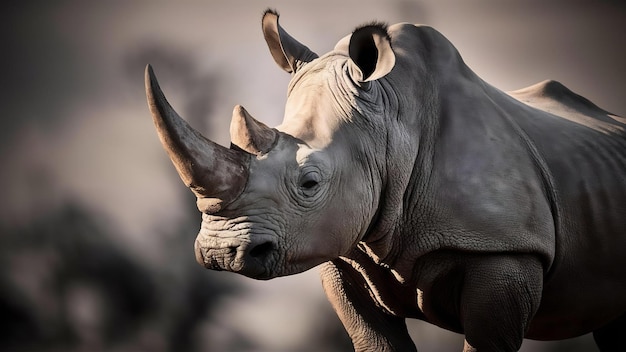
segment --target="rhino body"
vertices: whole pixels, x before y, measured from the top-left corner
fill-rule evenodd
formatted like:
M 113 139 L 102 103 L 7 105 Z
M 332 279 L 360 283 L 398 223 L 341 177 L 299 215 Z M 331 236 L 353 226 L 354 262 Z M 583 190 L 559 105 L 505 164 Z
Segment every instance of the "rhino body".
M 277 64 L 292 75 L 283 124 L 273 129 L 254 119 L 240 105 L 233 110 L 230 149 L 207 140 L 178 117 L 164 97 L 149 66 L 146 75 L 148 100 L 161 139 L 184 182 L 196 194 L 203 221 L 195 246 L 197 261 L 209 269 L 233 271 L 259 280 L 294 274 L 322 264 L 321 277 L 326 294 L 349 334 L 357 351 L 415 351 L 404 320 L 414 317 L 465 335 L 465 351 L 518 351 L 524 337 L 542 340 L 564 339 L 592 332 L 601 351 L 626 350 L 626 120 L 603 110 L 553 80 L 507 94 L 484 82 L 466 66 L 453 45 L 433 28 L 409 24 L 362 26 L 340 41 L 333 51 L 320 57 L 288 34 L 279 24 L 277 13 L 267 10 L 262 22 L 266 41 Z

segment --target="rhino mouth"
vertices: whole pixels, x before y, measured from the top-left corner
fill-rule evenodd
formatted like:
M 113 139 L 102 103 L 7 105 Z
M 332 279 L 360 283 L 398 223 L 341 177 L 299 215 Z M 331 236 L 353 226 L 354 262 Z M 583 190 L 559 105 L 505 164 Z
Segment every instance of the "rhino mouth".
M 242 241 L 239 243 L 220 243 L 220 241 L 206 241 L 201 238 L 197 238 L 194 246 L 196 259 L 198 263 L 208 269 L 219 271 L 227 271 L 237 273 L 249 277 L 257 279 L 268 279 L 273 278 L 271 267 L 272 260 L 277 250 L 276 244 L 270 240 L 260 240 Z

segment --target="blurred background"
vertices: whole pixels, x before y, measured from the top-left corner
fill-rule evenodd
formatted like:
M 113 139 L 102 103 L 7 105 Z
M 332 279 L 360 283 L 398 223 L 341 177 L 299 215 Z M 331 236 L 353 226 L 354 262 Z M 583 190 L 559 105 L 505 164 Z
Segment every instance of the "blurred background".
M 281 71 L 269 56 L 260 28 L 260 17 L 267 6 L 281 11 L 281 23 L 293 36 L 320 54 L 330 51 L 337 41 L 358 25 L 372 20 L 423 23 L 437 28 L 454 43 L 469 66 L 484 79 L 502 90 L 518 89 L 549 78 L 558 80 L 611 113 L 626 116 L 626 4 L 617 0 L 526 0 L 426 1 L 320 0 L 301 2 L 284 0 L 252 1 L 59 1 L 3 1 L 0 13 L 0 351 L 349 351 L 351 344 L 325 298 L 315 269 L 300 275 L 261 282 L 226 273 L 206 271 L 194 262 L 193 242 L 201 221 L 192 195 L 180 181 L 158 141 L 146 104 L 143 81 L 144 65 L 152 64 L 171 103 L 192 125 L 220 144 L 229 145 L 228 128 L 233 105 L 242 104 L 261 121 L 273 126 L 281 121 L 289 75 Z M 462 347 L 462 337 L 419 322 L 410 322 L 411 332 L 421 351 L 459 351 Z M 597 351 L 589 335 L 558 343 L 524 341 L 523 351 Z

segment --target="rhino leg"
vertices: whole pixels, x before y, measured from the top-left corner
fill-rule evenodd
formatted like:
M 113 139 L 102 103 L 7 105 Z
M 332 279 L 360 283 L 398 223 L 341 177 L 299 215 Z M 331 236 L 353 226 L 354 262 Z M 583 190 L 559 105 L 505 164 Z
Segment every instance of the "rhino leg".
M 592 333 L 596 344 L 602 352 L 622 351 L 626 351 L 626 314 L 622 314 L 619 318 Z
M 361 274 L 349 264 L 340 259 L 323 264 L 321 271 L 321 276 L 324 289 L 329 300 L 351 338 L 356 352 L 369 351 L 417 351 L 415 346 L 409 335 L 404 318 L 398 317 L 388 314 L 378 307 L 372 299 L 365 280 Z
M 530 322 L 539 306 L 543 284 L 543 271 L 541 263 L 537 258 L 527 255 L 488 255 L 471 258 L 467 261 L 464 284 L 461 295 L 461 317 L 464 326 L 465 340 L 464 352 L 477 351 L 518 351 Z

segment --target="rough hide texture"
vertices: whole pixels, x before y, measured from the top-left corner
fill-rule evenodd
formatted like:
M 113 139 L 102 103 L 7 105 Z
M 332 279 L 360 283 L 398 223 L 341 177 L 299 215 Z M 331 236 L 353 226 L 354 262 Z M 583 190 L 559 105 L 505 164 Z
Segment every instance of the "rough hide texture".
M 274 130 L 255 120 L 241 107 L 236 107 L 231 128 L 233 148 L 223 150 L 202 141 L 218 152 L 189 154 L 170 146 L 187 145 L 176 140 L 202 140 L 189 128 L 188 136 L 181 136 L 177 126 L 186 126 L 175 113 L 157 115 L 159 133 L 175 165 L 227 165 L 194 177 L 203 192 L 199 197 L 222 200 L 220 209 L 203 209 L 203 223 L 195 244 L 198 262 L 210 269 L 233 271 L 259 280 L 298 273 L 323 263 L 322 280 L 326 293 L 358 351 L 415 351 L 404 322 L 406 318 L 418 318 L 465 335 L 464 351 L 516 351 L 524 337 L 543 340 L 562 339 L 592 332 L 602 351 L 626 350 L 626 175 L 626 120 L 603 110 L 553 80 L 507 94 L 482 81 L 465 65 L 452 43 L 431 27 L 407 24 L 362 26 L 340 41 L 332 52 L 319 56 L 291 36 L 278 24 L 278 13 L 268 10 L 263 17 L 262 26 L 269 49 L 278 66 L 292 75 L 283 123 Z M 247 175 L 244 189 L 240 192 L 241 177 L 232 177 L 232 193 L 223 170 L 234 164 L 243 169 L 235 175 Z M 165 111 L 164 98 L 149 102 L 154 113 Z M 159 90 L 153 75 L 148 76 L 148 91 Z M 216 182 L 226 191 L 212 191 Z

